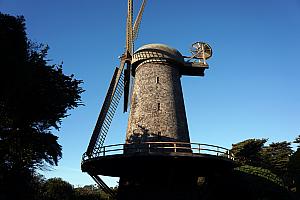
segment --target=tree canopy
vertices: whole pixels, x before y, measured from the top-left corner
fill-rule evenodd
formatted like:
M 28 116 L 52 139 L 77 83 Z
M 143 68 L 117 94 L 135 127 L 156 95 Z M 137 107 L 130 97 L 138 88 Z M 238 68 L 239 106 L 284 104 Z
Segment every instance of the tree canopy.
M 77 107 L 82 104 L 80 94 L 84 91 L 79 85 L 83 82 L 74 78 L 74 75 L 65 75 L 62 69 L 62 65 L 52 65 L 48 64 L 47 53 L 49 48 L 47 45 L 35 43 L 29 40 L 26 34 L 25 19 L 21 16 L 16 17 L 0 13 L 0 65 L 1 69 L 0 86 L 0 191 L 3 185 L 10 185 L 13 187 L 16 182 L 26 182 L 26 178 L 30 178 L 37 168 L 42 169 L 48 165 L 57 165 L 62 155 L 62 146 L 57 142 L 58 138 L 50 131 L 54 129 L 59 129 L 62 119 L 68 115 L 67 111 Z
M 298 146 L 297 150 L 294 152 L 291 145 L 292 143 L 285 141 L 281 142 L 277 142 L 266 145 L 267 139 L 249 139 L 232 145 L 232 151 L 235 155 L 236 161 L 239 165 L 237 170 L 245 168 L 249 169 L 249 171 L 254 172 L 262 177 L 263 177 L 267 169 L 269 171 L 269 177 L 273 177 L 274 181 L 281 180 L 286 188 L 288 188 L 290 191 L 294 191 L 296 196 L 300 198 L 300 145 L 299 147 L 300 140 L 300 136 L 299 136 L 292 142 L 299 145 Z M 271 173 L 274 175 L 270 176 L 270 174 Z
M 71 200 L 73 196 L 73 186 L 69 183 L 65 181 L 60 178 L 50 178 L 52 179 L 48 179 L 43 185 L 43 199 L 46 200 Z
M 261 166 L 263 161 L 261 155 L 262 152 L 261 152 L 264 145 L 267 141 L 267 139 L 249 139 L 232 145 L 232 152 L 235 156 L 236 158 L 236 162 L 240 163 L 242 165 L 248 165 L 257 166 Z
M 287 169 L 290 158 L 293 152 L 291 145 L 291 143 L 289 142 L 284 141 L 284 142 L 271 143 L 271 144 L 267 146 L 262 149 L 262 154 L 263 158 L 266 168 L 270 169 L 275 173 L 282 177 L 283 176 L 287 173 Z

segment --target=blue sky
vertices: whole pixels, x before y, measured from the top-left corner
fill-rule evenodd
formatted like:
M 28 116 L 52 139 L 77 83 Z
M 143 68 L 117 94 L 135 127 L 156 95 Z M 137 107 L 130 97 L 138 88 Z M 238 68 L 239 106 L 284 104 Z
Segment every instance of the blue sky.
M 198 0 L 174 1 L 169 0 L 159 1 L 148 0 L 142 22 L 139 37 L 136 43 L 136 47 L 149 43 L 164 43 L 176 48 L 184 55 L 190 55 L 188 50 L 191 44 L 197 41 L 206 41 L 213 49 L 213 57 L 207 62 L 211 65 L 204 77 L 181 77 L 191 140 L 194 142 L 214 144 L 230 148 L 231 144 L 250 138 L 269 138 L 269 142 L 292 141 L 300 132 L 300 63 L 300 0 L 267 0 L 263 1 L 219 0 L 202 1 Z M 81 155 L 85 152 L 115 66 L 119 65 L 118 57 L 123 53 L 125 45 L 125 20 L 127 9 L 127 0 L 90 0 L 86 1 L 72 0 L 53 0 L 49 1 L 33 0 L 0 0 L 0 11 L 12 15 L 24 15 L 26 19 L 28 37 L 34 41 L 48 44 L 50 48 L 48 57 L 52 63 L 64 63 L 64 72 L 84 81 L 83 88 L 87 91 L 81 96 L 85 105 L 70 112 L 71 116 L 63 120 L 60 131 L 56 133 L 63 148 L 63 157 L 58 166 L 51 171 L 42 173 L 47 177 L 59 176 L 75 185 L 95 184 L 87 174 L 81 173 L 80 168 Z M 127 123 L 127 114 L 122 113 L 120 104 L 105 144 L 124 143 Z M 117 179 L 105 179 L 109 185 L 116 185 Z M 135 10 L 140 4 L 142 0 L 135 0 Z

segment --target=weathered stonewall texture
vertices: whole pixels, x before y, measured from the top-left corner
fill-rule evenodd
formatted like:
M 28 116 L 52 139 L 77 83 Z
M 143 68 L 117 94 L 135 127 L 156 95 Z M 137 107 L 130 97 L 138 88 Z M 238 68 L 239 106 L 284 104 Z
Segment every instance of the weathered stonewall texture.
M 135 80 L 132 94 L 130 111 L 126 138 L 126 142 L 133 142 L 138 139 L 144 141 L 171 141 L 190 142 L 181 84 L 179 68 L 183 59 L 182 55 L 176 50 L 165 45 L 157 44 L 149 44 L 151 45 L 146 45 L 137 50 L 133 59 L 133 65 Z

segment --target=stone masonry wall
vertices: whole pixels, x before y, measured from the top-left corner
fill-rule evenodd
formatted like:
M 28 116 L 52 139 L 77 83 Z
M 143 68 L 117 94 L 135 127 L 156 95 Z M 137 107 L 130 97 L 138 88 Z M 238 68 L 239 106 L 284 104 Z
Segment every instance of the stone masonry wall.
M 126 138 L 126 142 L 134 142 L 138 134 L 143 141 L 171 141 L 190 142 L 183 97 L 179 71 L 177 66 L 166 61 L 157 61 L 153 60 L 152 62 L 145 62 L 139 65 L 136 70 L 135 79 L 132 96 Z

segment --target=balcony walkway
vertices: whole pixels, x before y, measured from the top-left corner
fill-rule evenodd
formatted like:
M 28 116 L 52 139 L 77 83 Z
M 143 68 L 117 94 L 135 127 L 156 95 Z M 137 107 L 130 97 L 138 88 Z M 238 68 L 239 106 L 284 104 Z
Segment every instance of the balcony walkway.
M 159 174 L 163 174 L 167 169 L 177 170 L 181 173 L 191 174 L 201 176 L 213 173 L 220 173 L 230 171 L 234 166 L 234 156 L 228 149 L 214 145 L 194 143 L 170 142 L 145 142 L 143 143 L 121 144 L 109 145 L 95 150 L 91 156 L 84 153 L 81 166 L 83 172 L 87 172 L 90 174 L 119 177 L 124 176 L 132 176 L 150 174 L 154 173 Z

